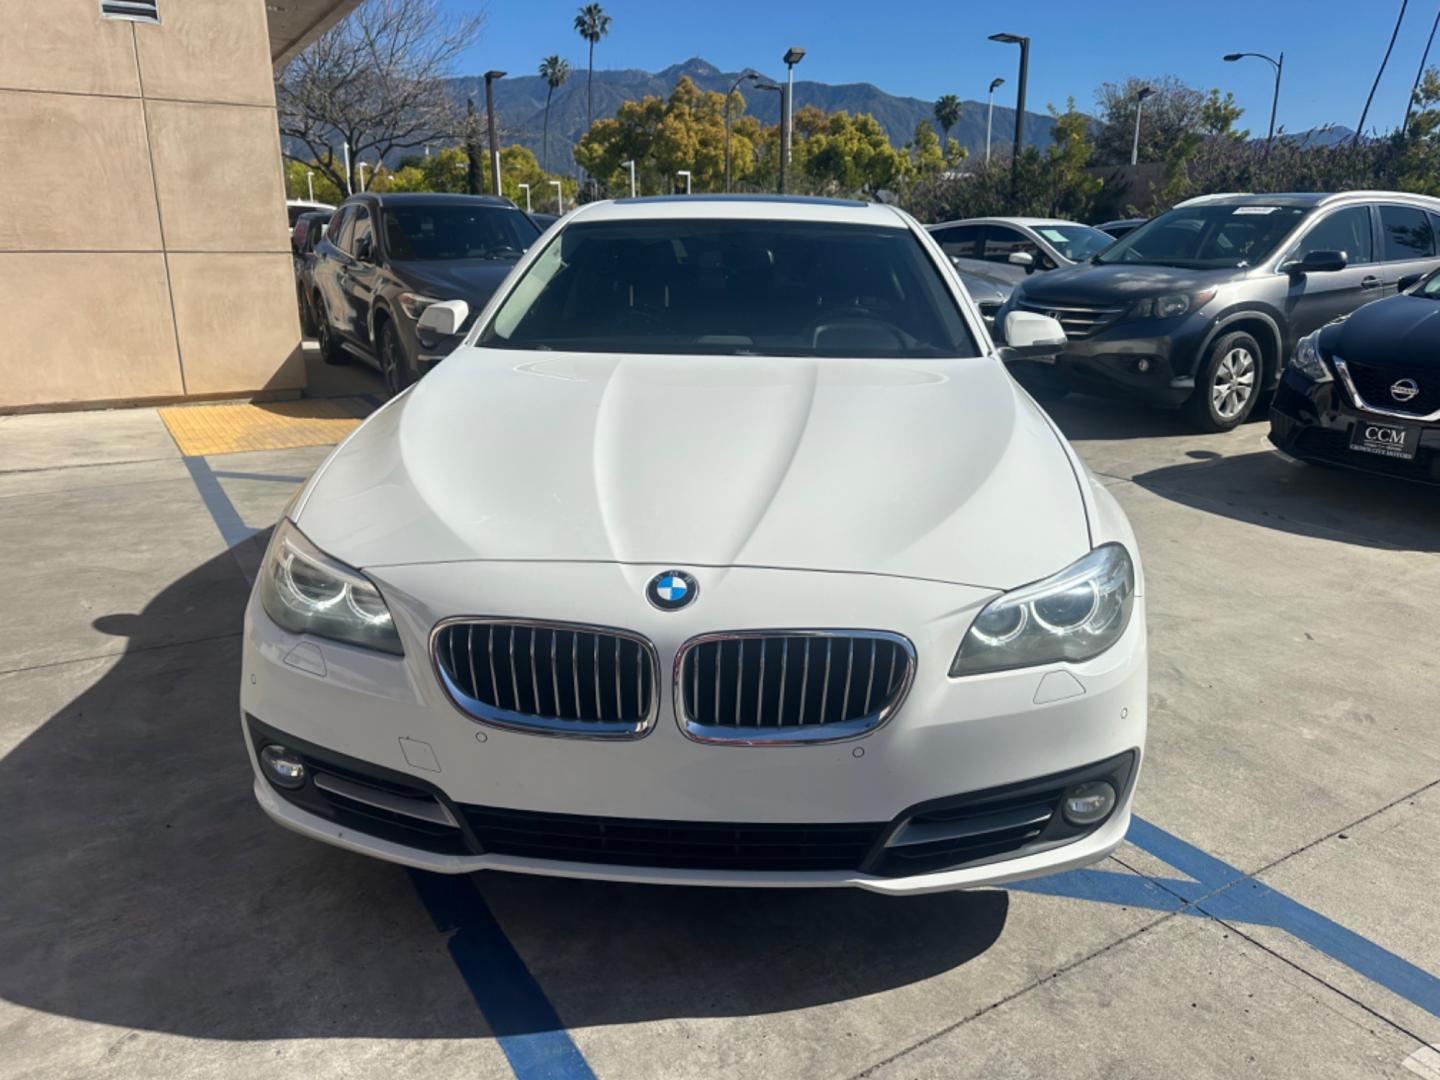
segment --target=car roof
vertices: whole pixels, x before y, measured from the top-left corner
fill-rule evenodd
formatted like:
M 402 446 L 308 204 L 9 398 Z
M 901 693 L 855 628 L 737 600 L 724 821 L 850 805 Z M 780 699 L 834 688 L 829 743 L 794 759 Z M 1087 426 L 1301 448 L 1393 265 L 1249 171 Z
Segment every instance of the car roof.
M 898 211 L 883 204 L 849 200 L 796 196 L 762 195 L 680 195 L 630 198 L 586 204 L 568 215 L 567 219 L 582 218 L 586 221 L 694 219 L 807 221 L 840 224 L 859 224 L 897 228 L 906 228 L 907 218 Z
M 363 192 L 349 196 L 344 203 L 372 202 L 382 206 L 400 205 L 480 204 L 508 208 L 517 208 L 509 198 L 491 195 L 474 195 L 455 193 L 411 192 L 382 193 L 378 192 Z
M 998 224 L 1034 228 L 1045 226 L 1076 226 L 1082 223 L 1061 219 L 1030 217 L 1019 217 L 994 216 L 954 220 L 926 226 L 927 229 L 965 225 Z
M 1378 201 L 1391 200 L 1410 203 L 1440 211 L 1440 198 L 1397 191 L 1377 190 L 1352 190 L 1338 193 L 1293 192 L 1265 193 L 1231 192 L 1199 196 L 1177 203 L 1177 207 L 1210 205 L 1233 206 L 1256 205 L 1307 208 L 1351 201 Z

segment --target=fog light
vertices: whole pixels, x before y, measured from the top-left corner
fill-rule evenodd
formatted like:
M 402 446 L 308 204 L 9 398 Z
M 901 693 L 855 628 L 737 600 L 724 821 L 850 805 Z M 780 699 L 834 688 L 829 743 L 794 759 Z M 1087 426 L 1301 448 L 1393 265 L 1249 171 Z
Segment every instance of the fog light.
M 1151 369 L 1152 365 L 1150 358 L 1141 358 L 1136 361 L 1136 370 L 1142 374 L 1148 373 Z
M 1114 807 L 1116 800 L 1115 788 L 1107 781 L 1093 781 L 1077 785 L 1067 792 L 1063 804 L 1064 819 L 1075 825 L 1092 825 L 1104 819 Z
M 283 746 L 276 744 L 267 744 L 261 751 L 259 757 L 262 765 L 271 781 L 282 788 L 295 789 L 302 787 L 305 782 L 305 767 L 298 755 Z

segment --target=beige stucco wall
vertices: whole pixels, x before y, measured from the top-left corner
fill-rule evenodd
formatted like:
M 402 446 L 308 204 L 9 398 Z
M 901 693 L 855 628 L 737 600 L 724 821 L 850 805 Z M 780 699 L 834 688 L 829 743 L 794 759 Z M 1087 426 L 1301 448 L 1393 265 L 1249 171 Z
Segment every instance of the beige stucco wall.
M 160 25 L 102 19 L 97 0 L 0 1 L 0 159 L 7 163 L 0 189 L 0 290 L 8 320 L 0 346 L 0 410 L 50 405 L 296 390 L 303 386 L 299 330 L 289 253 L 265 0 L 160 0 Z

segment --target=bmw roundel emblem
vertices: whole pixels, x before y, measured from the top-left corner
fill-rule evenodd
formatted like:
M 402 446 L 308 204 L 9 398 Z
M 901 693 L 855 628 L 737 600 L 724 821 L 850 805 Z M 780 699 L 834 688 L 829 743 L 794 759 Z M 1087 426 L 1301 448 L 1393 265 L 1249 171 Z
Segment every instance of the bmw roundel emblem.
M 693 576 L 681 570 L 668 570 L 653 577 L 646 588 L 647 598 L 652 605 L 663 611 L 673 611 L 686 607 L 698 596 L 698 584 Z

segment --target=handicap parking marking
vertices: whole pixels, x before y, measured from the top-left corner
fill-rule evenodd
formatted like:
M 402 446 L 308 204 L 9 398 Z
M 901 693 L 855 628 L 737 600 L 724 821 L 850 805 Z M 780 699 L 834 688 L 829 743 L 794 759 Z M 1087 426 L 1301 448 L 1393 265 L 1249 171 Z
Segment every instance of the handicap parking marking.
M 409 875 L 438 930 L 449 935 L 448 950 L 518 1080 L 594 1080 L 594 1074 L 563 1025 L 550 1002 L 494 916 L 470 876 L 452 876 L 411 869 Z
M 1145 908 L 1170 913 L 1210 917 L 1222 922 L 1269 926 L 1284 931 L 1323 954 L 1435 1016 L 1440 1017 L 1440 978 L 1145 820 L 1135 816 L 1125 839 L 1183 874 L 1186 878 L 1158 877 L 1147 874 L 1085 869 L 1009 884 L 1010 890 Z

